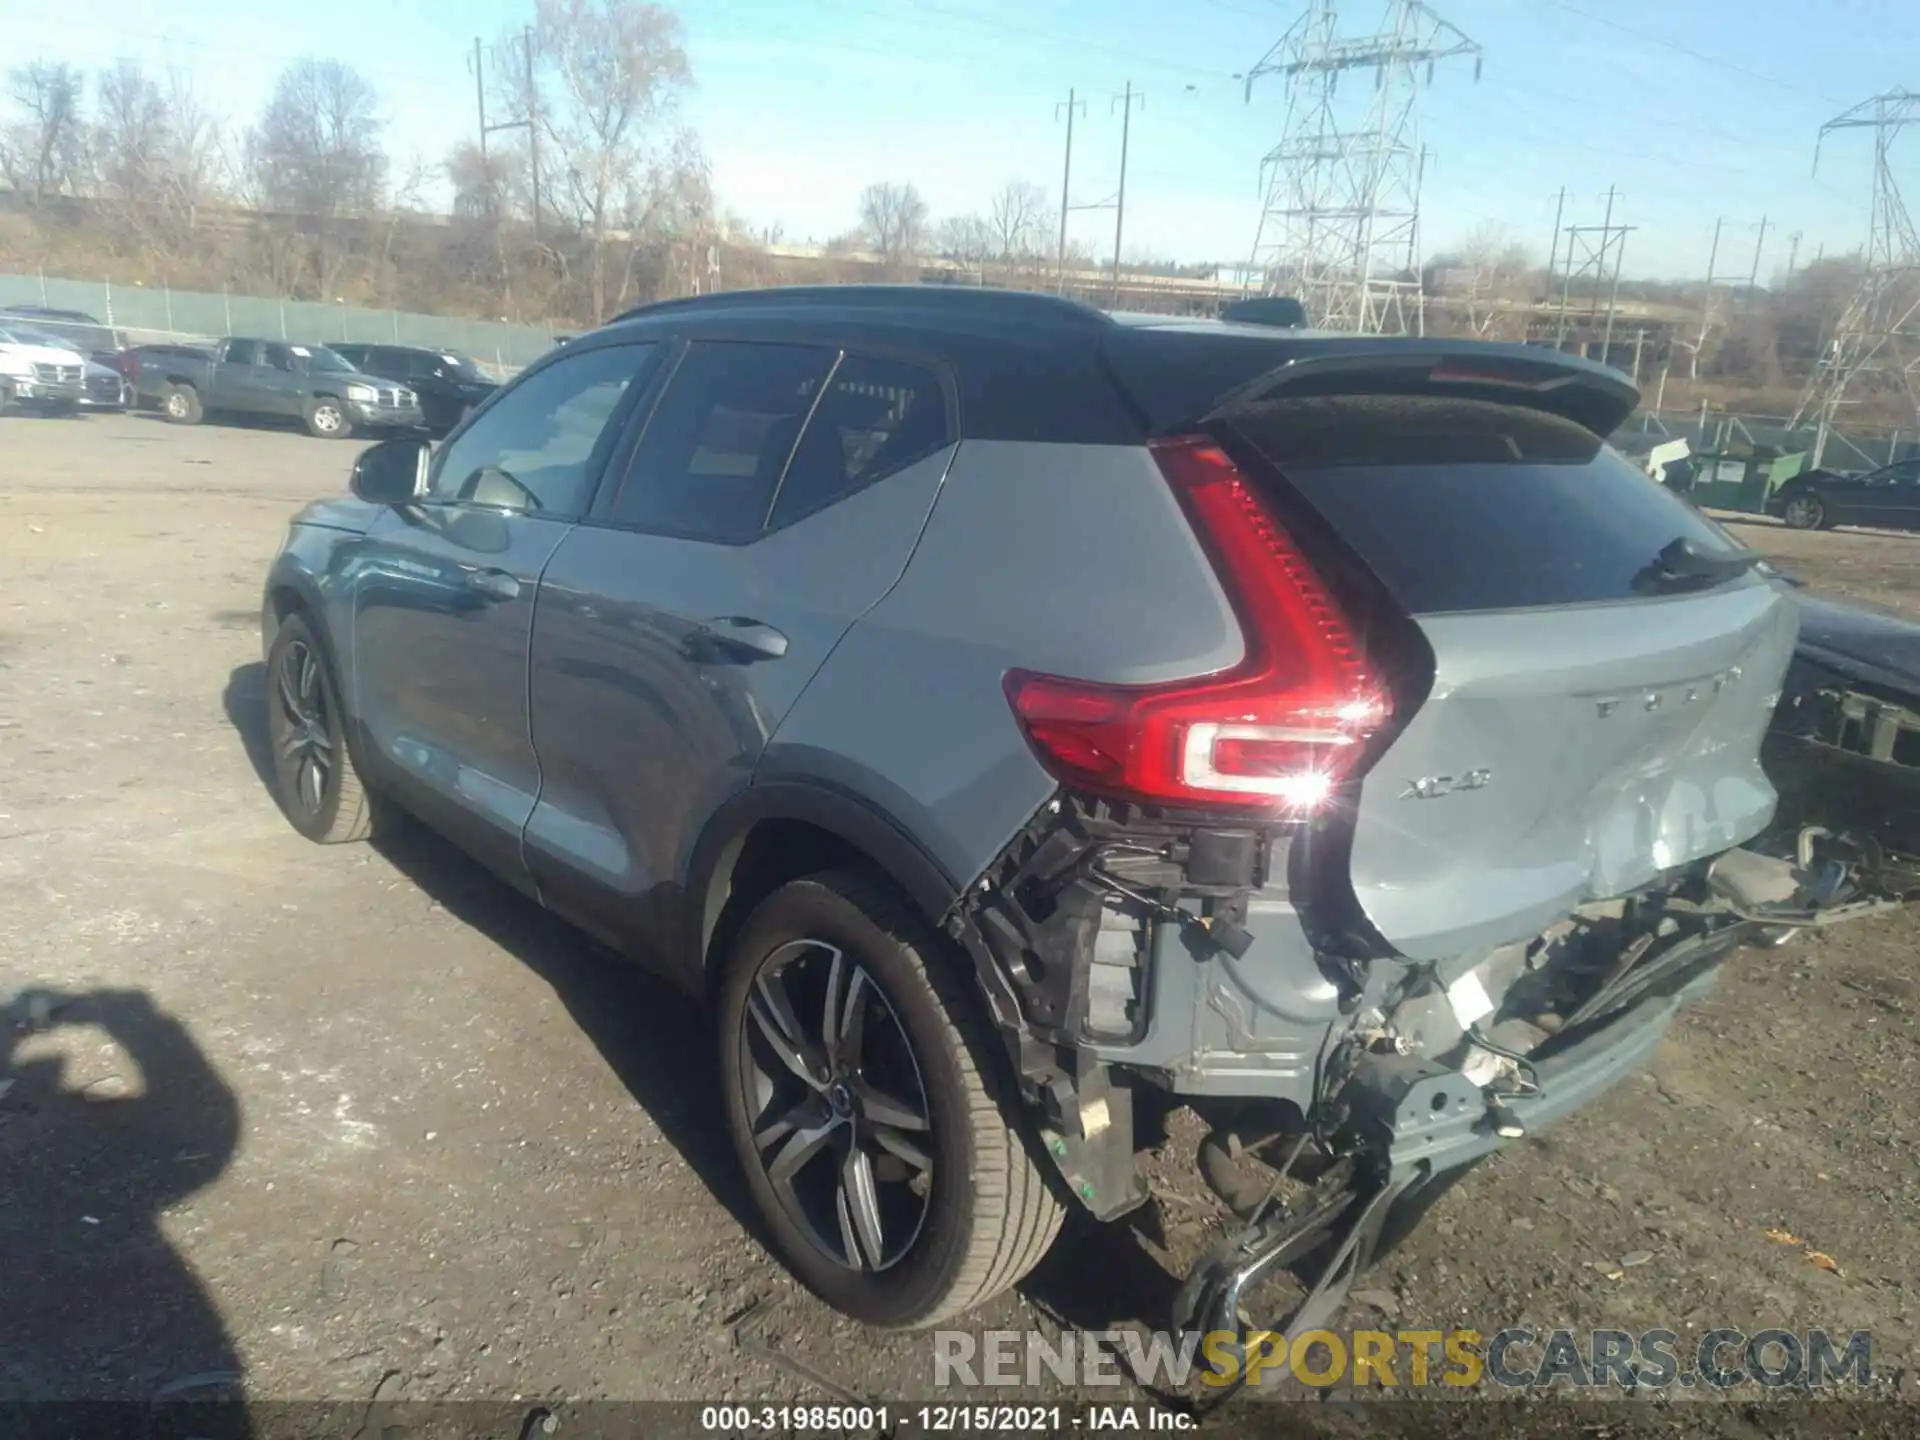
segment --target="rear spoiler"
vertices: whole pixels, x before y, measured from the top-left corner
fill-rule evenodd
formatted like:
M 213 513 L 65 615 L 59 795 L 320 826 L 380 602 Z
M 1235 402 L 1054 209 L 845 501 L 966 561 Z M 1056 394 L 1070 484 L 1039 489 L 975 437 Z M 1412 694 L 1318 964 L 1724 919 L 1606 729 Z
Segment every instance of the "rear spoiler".
M 1629 417 L 1639 402 L 1639 391 L 1624 374 L 1580 357 L 1532 346 L 1440 339 L 1339 336 L 1274 328 L 1267 333 L 1145 325 L 1114 327 L 1103 346 L 1107 367 L 1139 411 L 1150 434 L 1170 434 L 1244 414 L 1263 405 L 1289 398 L 1333 394 L 1444 394 L 1525 406 L 1568 420 L 1604 439 Z
M 1452 394 L 1526 406 L 1567 419 L 1604 438 L 1630 415 L 1639 402 L 1639 391 L 1625 376 L 1603 367 L 1552 352 L 1539 355 L 1469 350 L 1411 351 L 1398 347 L 1354 350 L 1291 359 L 1221 396 L 1204 421 L 1228 419 L 1272 401 L 1303 396 L 1362 393 Z

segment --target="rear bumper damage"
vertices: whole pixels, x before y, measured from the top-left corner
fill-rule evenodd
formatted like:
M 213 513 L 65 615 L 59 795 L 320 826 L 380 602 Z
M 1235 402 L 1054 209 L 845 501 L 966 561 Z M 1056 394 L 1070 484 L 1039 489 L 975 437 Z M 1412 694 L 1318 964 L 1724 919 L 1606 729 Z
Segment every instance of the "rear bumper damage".
M 1325 842 L 1298 828 L 1173 823 L 1127 807 L 1062 797 L 1023 834 L 949 917 L 949 930 L 971 953 L 1017 1066 L 1042 1144 L 1077 1199 L 1102 1220 L 1121 1216 L 1149 1197 L 1135 1155 L 1150 1143 L 1143 1116 L 1155 1107 L 1185 1102 L 1213 1126 L 1200 1169 L 1240 1226 L 1190 1273 L 1174 1320 L 1182 1327 L 1240 1329 L 1255 1284 L 1307 1262 L 1306 1296 L 1269 1328 L 1299 1332 L 1332 1317 L 1356 1274 L 1407 1231 L 1450 1180 L 1487 1155 L 1589 1103 L 1644 1062 L 1687 1002 L 1705 991 L 1733 951 L 1897 905 L 1906 884 L 1878 847 L 1811 829 L 1781 853 L 1741 848 L 1694 866 L 1644 893 L 1586 907 L 1532 940 L 1449 962 L 1411 961 L 1321 918 L 1305 847 Z M 1290 1204 L 1277 1200 L 1294 1162 L 1320 1178 Z M 1239 1167 L 1249 1152 L 1266 1163 L 1251 1175 Z

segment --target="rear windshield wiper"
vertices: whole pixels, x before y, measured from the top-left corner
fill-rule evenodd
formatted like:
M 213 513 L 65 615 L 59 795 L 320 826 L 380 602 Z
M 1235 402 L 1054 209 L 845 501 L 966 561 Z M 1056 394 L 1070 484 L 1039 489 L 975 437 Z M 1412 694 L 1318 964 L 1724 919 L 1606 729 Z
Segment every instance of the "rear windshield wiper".
M 1764 556 L 1758 550 L 1744 549 L 1716 553 L 1699 551 L 1687 537 L 1679 537 L 1661 549 L 1651 562 L 1636 574 L 1632 583 L 1635 591 L 1657 593 L 1710 586 L 1732 579 L 1764 563 Z

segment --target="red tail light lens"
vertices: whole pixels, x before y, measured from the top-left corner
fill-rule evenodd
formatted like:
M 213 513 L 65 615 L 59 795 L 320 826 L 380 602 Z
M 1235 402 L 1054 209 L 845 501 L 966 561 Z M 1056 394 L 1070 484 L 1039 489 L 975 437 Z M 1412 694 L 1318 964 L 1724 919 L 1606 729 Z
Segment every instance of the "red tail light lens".
M 1185 808 L 1227 808 L 1303 813 L 1322 806 L 1358 761 L 1365 739 L 1391 716 L 1389 692 L 1368 663 L 1351 626 L 1290 536 L 1273 520 L 1228 456 L 1209 440 L 1192 438 L 1154 444 L 1154 456 L 1207 550 L 1241 618 L 1248 653 L 1232 671 L 1153 686 L 1108 685 L 1014 670 L 1005 681 L 1009 699 L 1041 761 L 1063 782 L 1107 796 Z

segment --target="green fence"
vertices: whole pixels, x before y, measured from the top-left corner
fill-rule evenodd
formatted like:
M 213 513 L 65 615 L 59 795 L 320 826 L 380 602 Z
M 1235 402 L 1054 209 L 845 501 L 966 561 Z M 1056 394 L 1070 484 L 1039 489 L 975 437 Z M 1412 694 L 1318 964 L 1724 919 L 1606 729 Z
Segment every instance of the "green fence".
M 551 329 L 394 310 L 373 310 L 334 304 L 134 286 L 47 277 L 0 274 L 0 306 L 30 304 L 82 311 L 142 342 L 164 339 L 201 339 L 239 335 L 321 344 L 345 341 L 410 345 L 458 351 L 500 371 L 516 371 L 550 349 L 555 341 Z

